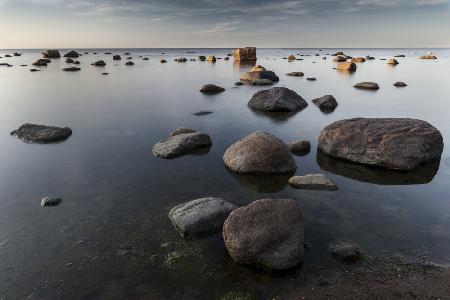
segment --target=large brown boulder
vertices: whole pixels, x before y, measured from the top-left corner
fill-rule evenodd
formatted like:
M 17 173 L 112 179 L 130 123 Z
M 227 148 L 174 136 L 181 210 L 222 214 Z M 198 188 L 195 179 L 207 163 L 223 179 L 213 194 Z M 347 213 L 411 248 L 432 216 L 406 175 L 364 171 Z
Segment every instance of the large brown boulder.
M 263 132 L 255 132 L 238 141 L 229 147 L 224 154 L 223 161 L 227 168 L 236 173 L 243 174 L 263 175 L 286 174 L 291 174 L 295 172 L 297 167 L 294 159 L 287 146 L 284 142 L 273 135 Z
M 322 130 L 319 137 L 318 146 L 319 150 L 333 157 L 350 161 L 357 163 L 389 169 L 403 171 L 408 171 L 416 168 L 421 165 L 431 161 L 439 160 L 443 150 L 443 139 L 441 133 L 434 127 L 427 122 L 421 120 L 404 118 L 356 118 L 338 121 L 333 123 Z
M 42 53 L 44 58 L 59 58 L 61 57 L 59 51 L 55 49 L 49 49 L 51 50 L 46 50 L 46 51 Z
M 227 250 L 231 257 L 236 263 L 258 267 L 263 269 L 274 270 L 282 270 L 291 268 L 296 266 L 303 261 L 304 253 L 304 229 L 302 217 L 302 211 L 296 201 L 289 199 L 261 199 L 250 204 L 232 211 L 225 221 L 223 228 L 223 236 Z
M 308 106 L 308 103 L 299 95 L 294 91 L 284 87 L 274 87 L 274 88 L 259 91 L 254 94 L 248 103 L 248 107 L 255 110 L 260 110 L 268 112 L 281 112 L 279 111 L 290 112 L 298 111 L 302 110 Z
M 233 57 L 235 61 L 255 61 L 257 60 L 256 53 L 256 48 L 254 47 L 248 47 L 244 48 L 241 48 L 233 49 Z
M 363 57 L 354 57 L 356 58 L 352 58 L 351 61 L 355 63 L 361 63 L 366 62 L 366 59 Z

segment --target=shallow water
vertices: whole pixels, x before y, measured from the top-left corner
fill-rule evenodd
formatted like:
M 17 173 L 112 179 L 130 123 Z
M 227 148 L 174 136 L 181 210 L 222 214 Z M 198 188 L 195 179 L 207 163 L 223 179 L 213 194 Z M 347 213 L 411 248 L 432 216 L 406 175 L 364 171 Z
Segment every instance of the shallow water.
M 258 63 L 275 72 L 281 77 L 277 85 L 291 88 L 308 101 L 326 94 L 334 94 L 340 105 L 332 114 L 324 114 L 313 105 L 294 115 L 271 117 L 253 112 L 246 107 L 253 92 L 264 88 L 245 86 L 234 88 L 233 84 L 249 66 L 221 60 L 214 64 L 203 62 L 174 63 L 173 58 L 213 54 L 223 58 L 231 49 L 90 49 L 88 54 L 79 58 L 82 70 L 74 73 L 62 72 L 66 59 L 54 60 L 40 72 L 29 72 L 32 62 L 39 57 L 41 50 L 23 50 L 23 57 L 1 58 L 0 62 L 10 62 L 14 67 L 0 67 L 0 295 L 5 299 L 123 299 L 127 298 L 150 299 L 219 299 L 224 296 L 248 295 L 258 298 L 274 297 L 282 290 L 303 284 L 303 268 L 280 274 L 266 274 L 235 265 L 227 255 L 219 234 L 205 239 L 184 241 L 174 230 L 167 217 L 168 209 L 180 203 L 204 196 L 217 196 L 237 205 L 244 205 L 264 197 L 296 199 L 301 205 L 305 222 L 305 239 L 312 248 L 306 251 L 305 264 L 331 267 L 334 263 L 326 249 L 331 239 L 350 239 L 360 244 L 371 256 L 401 255 L 414 258 L 421 255 L 437 263 L 449 263 L 450 237 L 450 149 L 445 146 L 440 164 L 411 174 L 399 174 L 360 167 L 318 156 L 314 149 L 308 156 L 296 157 L 298 175 L 323 172 L 336 182 L 339 188 L 335 193 L 291 189 L 283 180 L 260 180 L 231 174 L 223 166 L 222 155 L 230 144 L 256 130 L 268 131 L 286 141 L 308 139 L 316 150 L 320 129 L 336 120 L 353 117 L 412 117 L 428 121 L 440 130 L 446 145 L 450 135 L 450 49 L 346 49 L 345 53 L 352 56 L 374 55 L 377 59 L 359 65 L 357 72 L 350 75 L 333 71 L 334 62 L 320 57 L 342 49 L 324 49 L 317 58 L 318 49 L 258 49 Z M 190 127 L 210 134 L 214 144 L 208 153 L 169 160 L 157 159 L 151 154 L 152 146 L 178 126 Z M 27 144 L 8 134 L 25 122 L 72 127 L 73 135 L 64 142 L 46 145 Z M 227 88 L 226 92 L 213 96 L 202 95 L 198 90 L 206 83 L 215 83 Z M 54 194 L 63 198 L 63 204 L 52 208 L 40 208 L 41 197 Z M 382 89 L 375 92 L 353 89 L 353 84 L 361 81 L 377 81 Z M 390 58 L 396 54 L 406 54 L 398 66 L 392 68 L 378 58 Z M 299 53 L 313 55 L 291 63 L 280 58 Z M 433 61 L 416 59 L 428 51 L 433 51 L 440 59 Z M 283 74 L 294 71 L 304 71 L 305 78 L 288 77 Z M 130 52 L 136 66 L 125 66 L 125 52 Z M 99 59 L 107 61 L 107 67 L 94 67 L 89 64 Z M 105 51 L 122 54 L 122 61 L 114 61 Z M 197 110 L 211 110 L 213 115 L 193 116 Z M 409 87 L 397 88 L 392 85 L 396 81 L 405 81 Z M 168 64 L 159 64 L 160 57 L 168 58 Z M 0 50 L 1 57 L 15 50 Z M 317 77 L 317 82 L 307 81 L 305 77 Z M 139 55 L 150 58 L 144 62 Z

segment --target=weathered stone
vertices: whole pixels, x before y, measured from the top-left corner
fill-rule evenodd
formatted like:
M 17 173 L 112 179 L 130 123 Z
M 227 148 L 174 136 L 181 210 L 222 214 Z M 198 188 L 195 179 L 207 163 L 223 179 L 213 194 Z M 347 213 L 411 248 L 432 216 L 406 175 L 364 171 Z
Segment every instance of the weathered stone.
M 336 69 L 342 71 L 348 71 L 353 72 L 357 70 L 357 65 L 353 62 L 342 62 L 337 64 Z
M 61 57 L 59 51 L 55 49 L 50 49 L 52 50 L 46 50 L 46 51 L 42 53 L 44 58 L 49 58 L 47 59 L 54 58 L 59 58 Z
M 211 111 L 197 111 L 199 112 L 195 112 L 194 115 L 199 116 L 208 115 L 214 113 Z
M 358 245 L 353 242 L 349 241 L 335 241 L 330 243 L 329 248 L 328 248 L 334 258 L 343 262 L 349 263 L 353 263 L 358 261 L 363 258 L 362 250 Z
M 333 62 L 345 62 L 347 61 L 347 57 L 343 56 L 336 56 L 333 60 Z
M 255 61 L 257 60 L 256 53 L 256 48 L 252 47 L 248 47 L 244 48 L 241 48 L 233 49 L 232 55 L 233 54 L 234 61 Z
M 59 205 L 62 201 L 62 199 L 57 197 L 44 197 L 41 201 L 41 206 L 55 206 Z
M 338 103 L 335 98 L 331 95 L 326 95 L 319 98 L 317 98 L 312 100 L 312 103 L 319 107 L 320 110 L 324 112 L 333 112 L 336 108 L 338 105 Z
M 309 81 L 315 81 L 318 79 L 314 77 L 308 77 L 310 78 L 305 78 Z
M 45 59 L 40 59 L 36 60 L 33 64 L 32 62 L 32 65 L 37 66 L 47 66 L 47 64 L 51 62 L 50 59 L 47 59 L 43 58 Z
M 217 94 L 222 92 L 226 90 L 222 87 L 212 84 L 205 84 L 200 91 L 201 92 L 205 94 Z
M 104 66 L 107 64 L 102 60 L 100 60 L 95 62 L 91 65 L 98 66 Z
M 124 64 L 128 66 L 133 66 L 134 64 L 134 62 L 132 61 L 128 61 Z
M 168 159 L 178 157 L 203 148 L 211 146 L 212 144 L 210 137 L 207 134 L 199 132 L 192 133 L 183 133 L 175 135 L 163 140 L 154 145 L 152 153 L 157 157 Z
M 362 82 L 357 84 L 353 86 L 358 89 L 373 90 L 377 90 L 379 89 L 379 85 L 377 83 L 373 82 Z
M 74 67 L 70 67 L 68 68 L 64 68 L 61 70 L 68 72 L 80 71 L 81 69 L 82 68 Z
M 437 59 L 437 57 L 433 55 L 422 55 L 424 56 L 420 56 L 419 59 L 432 60 Z
M 291 153 L 299 155 L 304 155 L 309 153 L 310 151 L 311 145 L 309 141 L 303 140 L 301 141 L 296 141 L 287 143 L 287 145 Z
M 387 64 L 392 65 L 397 65 L 400 63 L 395 59 L 389 59 L 387 62 Z
M 60 127 L 49 126 L 26 123 L 19 127 L 19 129 L 12 131 L 10 135 L 15 135 L 22 140 L 28 143 L 37 143 L 44 144 L 49 143 L 56 142 L 67 139 L 72 134 L 72 130 L 67 127 L 62 128 Z
M 323 152 L 333 157 L 343 159 L 357 163 L 389 169 L 403 171 L 409 171 L 419 166 L 428 162 L 440 159 L 443 149 L 443 139 L 441 134 L 435 127 L 424 121 L 415 119 L 399 118 L 354 118 L 335 122 L 323 129 L 319 135 L 318 149 Z
M 293 55 L 289 55 L 288 57 L 288 61 L 295 61 L 296 59 L 297 58 Z
M 295 267 L 303 261 L 304 253 L 304 229 L 302 215 L 302 211 L 296 201 L 289 199 L 261 199 L 250 204 L 232 211 L 225 221 L 223 228 L 223 235 L 226 247 L 232 259 L 239 264 L 254 266 L 259 268 L 271 270 L 282 270 Z
M 166 63 L 168 62 L 164 59 L 162 59 L 161 58 L 160 63 Z
M 292 72 L 285 74 L 288 76 L 299 77 L 303 77 L 304 75 L 304 73 L 302 72 Z
M 363 57 L 355 57 L 357 58 L 353 58 L 352 57 L 351 62 L 356 63 L 361 63 L 366 62 L 366 59 Z
M 294 176 L 289 179 L 289 183 L 292 187 L 300 189 L 315 190 L 333 191 L 337 189 L 336 185 L 329 178 L 322 174 L 310 174 L 303 176 Z
M 266 90 L 262 90 L 255 93 L 250 100 L 247 106 L 252 109 L 265 111 L 269 112 L 278 111 L 299 111 L 307 107 L 308 103 L 299 95 L 294 91 L 284 87 L 276 87 Z
M 206 56 L 200 56 L 198 57 L 200 61 L 206 61 Z
M 173 136 L 180 134 L 191 133 L 197 132 L 199 131 L 195 130 L 189 128 L 179 127 L 172 131 L 170 135 Z
M 68 63 L 74 63 L 74 60 L 71 58 L 67 58 L 65 62 Z
M 402 82 L 395 82 L 393 85 L 397 87 L 405 87 L 408 85 L 406 83 Z
M 238 141 L 229 147 L 224 154 L 223 158 L 225 166 L 232 171 L 240 174 L 261 175 L 284 174 L 289 174 L 294 173 L 297 167 L 294 159 L 289 150 L 288 146 L 282 141 L 276 137 L 268 133 L 262 132 L 255 132 Z
M 119 55 L 114 55 L 113 58 L 113 60 L 121 60 L 121 56 Z
M 67 53 L 64 55 L 64 57 L 77 58 L 79 57 L 79 54 L 75 51 L 71 51 Z
M 259 65 L 258 65 L 254 67 L 249 71 L 244 73 L 240 75 L 240 80 L 246 82 L 250 82 L 257 79 L 266 79 L 270 80 L 274 82 L 278 82 L 279 78 L 273 71 L 269 71 L 267 70 L 263 67 Z
M 189 202 L 178 205 L 171 209 L 168 216 L 176 229 L 182 236 L 190 236 L 203 235 L 220 231 L 222 228 L 225 220 L 231 212 L 236 208 L 233 204 L 226 202 L 222 199 L 209 197 L 210 198 L 204 198 L 193 200 Z
M 215 56 L 208 56 L 207 61 L 210 62 L 216 62 L 216 60 L 217 60 Z

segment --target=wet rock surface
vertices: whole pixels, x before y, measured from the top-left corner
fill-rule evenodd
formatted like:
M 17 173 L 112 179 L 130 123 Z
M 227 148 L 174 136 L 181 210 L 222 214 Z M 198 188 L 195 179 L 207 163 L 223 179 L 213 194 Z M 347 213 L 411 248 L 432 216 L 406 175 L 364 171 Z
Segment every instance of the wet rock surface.
M 207 134 L 199 132 L 194 132 L 192 133 L 182 133 L 174 135 L 155 144 L 153 148 L 153 154 L 157 157 L 168 159 L 174 158 L 190 153 L 194 152 L 202 148 L 209 147 L 212 145 L 211 139 Z
M 296 141 L 287 143 L 287 145 L 291 153 L 298 155 L 305 155 L 309 153 L 311 148 L 311 146 L 310 142 L 305 140 L 300 140 L 302 141 Z
M 44 197 L 41 201 L 41 206 L 55 206 L 59 205 L 62 201 L 62 199 L 57 197 Z
M 252 109 L 270 112 L 283 111 L 283 112 L 298 111 L 302 110 L 308 106 L 307 102 L 299 95 L 294 91 L 284 87 L 275 87 L 270 89 L 266 90 L 259 91 L 254 94 L 248 104 L 248 107 Z
M 326 95 L 319 98 L 313 99 L 312 102 L 314 104 L 322 111 L 325 112 L 332 112 L 337 108 L 338 104 L 337 100 L 331 95 Z
M 354 87 L 358 89 L 371 90 L 377 90 L 379 89 L 379 85 L 377 83 L 373 82 L 361 82 L 354 85 Z
M 349 263 L 353 263 L 358 261 L 363 258 L 363 254 L 360 246 L 353 242 L 344 240 L 335 241 L 331 242 L 328 249 L 335 259 L 344 262 Z
M 42 53 L 44 58 L 60 58 L 61 56 L 58 50 L 54 49 L 49 49 L 51 50 L 46 50 L 46 51 Z
M 225 91 L 226 90 L 222 87 L 212 84 L 205 84 L 200 91 L 201 92 L 205 94 L 217 94 Z
M 27 123 L 19 127 L 19 129 L 12 131 L 10 135 L 15 135 L 22 140 L 28 143 L 38 143 L 43 144 L 61 141 L 67 139 L 72 134 L 72 130 L 67 127 L 60 127 L 40 125 Z

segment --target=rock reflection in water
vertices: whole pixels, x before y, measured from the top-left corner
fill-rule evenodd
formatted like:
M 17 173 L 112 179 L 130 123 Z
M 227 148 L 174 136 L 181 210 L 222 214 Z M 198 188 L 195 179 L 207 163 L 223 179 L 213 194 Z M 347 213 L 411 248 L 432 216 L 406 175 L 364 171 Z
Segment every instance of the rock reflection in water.
M 269 119 L 275 123 L 277 123 L 284 122 L 288 120 L 298 113 L 297 111 L 292 111 L 288 112 L 286 111 L 272 112 L 268 112 L 256 110 L 250 110 L 257 116 L 266 117 L 271 118 Z
M 232 172 L 227 169 L 228 172 L 239 181 L 240 184 L 251 190 L 256 192 L 267 193 L 272 193 L 281 191 L 287 186 L 289 178 L 293 175 L 247 175 L 237 174 Z
M 316 159 L 318 164 L 322 170 L 360 181 L 382 185 L 403 185 L 426 184 L 432 181 L 439 169 L 440 160 L 427 163 L 412 171 L 408 172 L 403 172 L 388 170 L 361 165 L 346 161 L 333 158 L 319 151 L 318 150 Z

